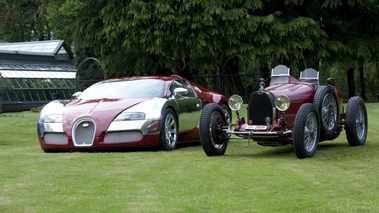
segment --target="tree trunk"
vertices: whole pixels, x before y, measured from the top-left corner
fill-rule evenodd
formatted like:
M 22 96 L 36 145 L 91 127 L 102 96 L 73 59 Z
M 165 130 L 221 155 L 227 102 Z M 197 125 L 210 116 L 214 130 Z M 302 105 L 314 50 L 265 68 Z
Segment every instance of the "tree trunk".
M 364 76 L 364 67 L 363 63 L 364 62 L 360 63 L 359 72 L 360 79 L 359 83 L 360 81 L 361 93 L 361 97 L 364 98 L 362 99 L 366 101 L 367 98 L 366 95 L 365 81 Z
M 347 74 L 348 88 L 348 92 L 349 98 L 355 96 L 356 93 L 355 92 L 354 74 L 354 68 L 350 68 L 347 70 Z
M 378 87 L 379 81 L 378 83 L 379 75 L 379 58 L 377 55 L 376 57 L 376 64 L 375 68 L 376 70 L 376 74 L 375 76 L 374 74 L 376 81 L 374 81 L 375 86 L 374 87 L 374 96 L 375 94 L 378 102 L 379 100 L 379 85 Z M 371 87 L 370 89 L 372 89 Z
M 194 81 L 194 79 L 191 73 L 189 65 L 189 61 L 190 61 L 188 57 L 184 58 L 186 59 L 180 60 L 175 60 L 175 64 L 176 66 L 175 72 L 176 74 L 181 76 L 191 81 Z
M 223 91 L 225 96 L 230 96 L 236 93 L 241 94 L 245 94 L 245 88 L 241 80 L 240 74 L 239 71 L 239 58 L 237 57 L 233 57 L 229 62 L 227 61 L 225 65 L 226 65 L 222 76 L 221 76 L 224 88 Z
M 267 66 L 261 66 L 259 69 L 261 77 L 261 78 L 268 79 L 271 75 L 271 68 L 270 68 Z

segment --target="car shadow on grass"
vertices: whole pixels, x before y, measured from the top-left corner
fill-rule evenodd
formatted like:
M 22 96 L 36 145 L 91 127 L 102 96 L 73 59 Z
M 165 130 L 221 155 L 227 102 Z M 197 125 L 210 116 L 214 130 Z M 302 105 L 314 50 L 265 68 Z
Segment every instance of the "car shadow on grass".
M 254 144 L 247 146 L 242 146 L 238 148 L 237 147 L 229 148 L 228 149 L 225 155 L 225 157 L 241 157 L 262 158 L 266 158 L 271 157 L 278 158 L 287 157 L 291 155 L 294 155 L 294 153 L 292 145 L 281 146 L 277 147 L 262 147 L 258 145 Z
M 264 158 L 285 158 L 292 157 L 296 158 L 296 156 L 292 145 L 287 145 L 275 147 L 266 146 L 268 147 L 262 147 L 256 144 L 252 144 L 244 148 L 242 146 L 236 150 L 237 147 L 229 148 L 224 157 L 232 157 L 230 158 L 239 157 Z M 329 152 L 331 156 L 339 155 L 337 154 L 339 153 L 347 152 L 355 147 L 350 147 L 347 143 L 339 142 L 323 142 L 319 143 L 314 157 L 321 156 L 327 156 Z
M 102 149 L 85 149 L 65 150 L 48 150 L 43 152 L 48 153 L 70 153 L 74 152 L 87 153 L 98 153 L 117 152 L 126 152 L 124 153 L 132 152 L 151 152 L 168 151 L 158 147 L 124 147 L 126 148 L 122 148 Z M 187 143 L 181 143 L 177 145 L 175 149 L 170 151 L 181 150 L 190 147 L 195 147 L 200 145 L 200 143 L 198 142 L 189 142 Z

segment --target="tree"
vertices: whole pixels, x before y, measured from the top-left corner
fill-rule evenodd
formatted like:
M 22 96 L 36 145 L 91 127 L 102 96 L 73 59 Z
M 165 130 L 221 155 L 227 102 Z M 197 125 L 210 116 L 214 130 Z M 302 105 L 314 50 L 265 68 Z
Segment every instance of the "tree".
M 0 17 L 2 21 L 0 23 L 0 38 L 6 41 L 11 42 L 17 42 L 39 40 L 47 40 L 51 39 L 52 34 L 50 26 L 45 17 L 46 11 L 47 0 L 22 0 L 16 1 L 4 0 L 0 0 Z
M 364 70 L 367 63 L 378 59 L 378 2 L 373 0 L 318 0 L 314 1 L 292 0 L 243 1 L 237 0 L 226 2 L 219 0 L 202 1 L 198 0 L 183 1 L 105 0 L 89 0 L 84 2 L 77 0 L 50 0 L 49 20 L 54 27 L 55 35 L 60 35 L 67 41 L 72 41 L 75 51 L 88 50 L 88 54 L 79 54 L 84 56 L 98 57 L 106 66 L 105 78 L 123 75 L 141 75 L 165 73 L 176 73 L 190 78 L 195 75 L 238 74 L 247 71 L 239 69 L 249 67 L 251 63 L 267 77 L 271 68 L 280 63 L 288 65 L 295 71 L 310 67 L 328 69 L 328 67 L 345 66 L 344 70 L 350 70 L 349 81 L 354 82 L 355 70 L 361 70 L 362 76 L 368 72 Z M 236 78 L 231 81 L 236 85 L 242 84 L 240 79 Z M 360 85 L 361 92 L 365 91 L 363 81 Z M 240 90 L 234 87 L 229 90 Z
M 330 57 L 328 63 L 342 67 L 346 70 L 349 94 L 349 98 L 356 95 L 355 76 L 355 70 L 359 71 L 360 86 L 361 96 L 366 99 L 366 93 L 364 71 L 364 64 L 370 61 L 375 61 L 376 56 L 379 51 L 379 39 L 378 35 L 379 29 L 379 6 L 378 2 L 369 0 L 346 1 L 338 0 L 334 0 L 330 1 L 326 1 L 321 5 L 324 10 L 323 21 L 330 40 L 338 41 L 344 45 L 343 49 L 336 52 L 334 57 Z
M 48 21 L 51 25 L 51 27 L 54 33 L 54 38 L 59 38 L 66 41 L 67 45 L 73 46 L 73 41 L 78 37 L 77 30 L 77 26 L 81 24 L 78 17 L 84 5 L 83 1 L 77 0 L 50 0 L 47 6 L 47 13 L 46 17 Z
M 91 0 L 83 4 L 76 14 L 73 35 L 80 37 L 80 45 L 86 48 L 86 43 L 95 44 L 99 51 L 99 55 L 106 65 L 117 71 L 117 73 L 112 73 L 108 70 L 107 76 L 114 76 L 132 73 L 147 74 L 145 70 L 154 70 L 158 72 L 157 67 L 168 67 L 175 73 L 188 77 L 194 74 L 208 74 L 212 70 L 239 74 L 238 68 L 233 61 L 238 60 L 238 56 L 228 63 L 226 63 L 229 58 L 238 55 L 264 66 L 287 62 L 295 64 L 305 59 L 303 53 L 314 54 L 313 50 L 315 46 L 326 46 L 326 36 L 316 21 L 306 17 L 285 16 L 281 9 L 291 10 L 284 5 L 264 3 L 260 1 L 248 2 L 236 0 L 227 4 L 221 0 L 203 1 L 165 1 L 161 0 L 149 2 L 139 0 L 133 1 L 97 1 Z M 74 0 L 67 0 L 66 5 L 70 2 L 77 2 Z M 238 78 L 235 85 L 240 85 Z M 90 34 L 86 34 L 81 32 L 93 32 Z M 303 32 L 299 37 L 298 31 Z M 79 44 L 75 44 L 77 49 Z

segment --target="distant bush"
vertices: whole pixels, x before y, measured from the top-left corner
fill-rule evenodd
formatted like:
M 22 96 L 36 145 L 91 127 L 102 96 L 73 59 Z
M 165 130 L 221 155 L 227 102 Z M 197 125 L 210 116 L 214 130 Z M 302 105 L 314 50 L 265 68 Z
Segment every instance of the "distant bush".
M 41 112 L 41 111 L 43 107 L 44 106 L 40 106 L 38 107 L 34 107 L 29 110 L 32 112 L 39 112 L 37 113 Z

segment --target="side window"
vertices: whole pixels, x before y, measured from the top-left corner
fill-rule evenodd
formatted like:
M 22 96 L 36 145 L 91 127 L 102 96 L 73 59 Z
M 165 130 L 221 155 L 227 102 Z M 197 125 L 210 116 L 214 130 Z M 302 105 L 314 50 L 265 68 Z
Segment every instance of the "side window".
M 191 87 L 187 82 L 180 80 L 176 80 L 172 82 L 170 86 L 170 92 L 172 95 L 176 95 L 175 94 L 174 90 L 178 88 L 183 88 L 187 90 L 186 94 L 181 94 L 182 97 L 196 97 L 194 92 Z

